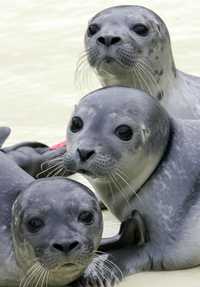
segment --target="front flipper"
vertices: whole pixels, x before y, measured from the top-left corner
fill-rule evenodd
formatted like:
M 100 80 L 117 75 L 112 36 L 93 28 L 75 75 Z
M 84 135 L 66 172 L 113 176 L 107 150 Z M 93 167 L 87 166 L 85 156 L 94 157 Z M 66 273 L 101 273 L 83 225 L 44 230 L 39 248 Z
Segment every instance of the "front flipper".
M 0 148 L 2 146 L 10 134 L 11 133 L 11 129 L 8 127 L 0 127 Z
M 108 238 L 102 239 L 99 249 L 99 250 L 104 252 L 129 246 L 130 245 L 142 246 L 143 245 L 148 241 L 149 237 L 146 226 L 145 227 L 145 222 L 141 214 L 136 210 L 134 210 L 131 215 L 130 217 L 129 217 L 123 222 L 121 224 L 119 233 L 115 236 Z

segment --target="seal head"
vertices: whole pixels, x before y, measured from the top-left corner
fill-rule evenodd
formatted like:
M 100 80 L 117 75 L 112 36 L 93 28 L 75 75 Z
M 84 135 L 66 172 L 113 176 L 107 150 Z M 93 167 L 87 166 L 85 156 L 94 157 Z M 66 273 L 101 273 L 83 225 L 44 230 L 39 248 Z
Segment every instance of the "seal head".
M 87 31 L 85 35 L 85 45 L 90 65 L 95 69 L 103 86 L 116 85 L 131 86 L 145 91 L 153 96 L 162 98 L 164 89 L 169 84 L 168 80 L 175 77 L 176 72 L 172 55 L 169 33 L 165 24 L 159 16 L 149 9 L 139 6 L 129 5 L 127 6 L 119 6 L 107 8 L 96 15 L 90 20 Z
M 33 280 L 47 281 L 48 276 L 48 286 L 63 286 L 75 280 L 85 269 L 93 257 L 100 243 L 102 232 L 102 217 L 100 208 L 97 200 L 93 193 L 86 187 L 74 181 L 61 178 L 54 178 L 50 179 L 42 179 L 34 182 L 19 196 L 14 205 L 13 210 L 13 224 L 12 229 L 14 240 L 14 246 L 17 263 L 25 275 L 23 280 L 29 280 L 31 275 Z
M 124 180 L 129 182 L 133 190 L 137 191 L 149 177 L 156 168 L 162 157 L 168 143 L 169 133 L 170 127 L 168 114 L 165 111 L 155 99 L 141 91 L 123 87 L 110 87 L 98 90 L 91 93 L 82 99 L 72 115 L 71 121 L 67 130 L 68 148 L 64 161 L 65 167 L 70 170 L 82 173 L 87 176 L 90 182 L 99 190 L 104 192 L 100 194 L 105 204 L 119 211 L 118 197 L 122 195 L 118 192 L 114 195 L 115 191 L 121 188 L 115 184 L 116 177 L 120 177 L 123 170 Z M 129 191 L 125 196 L 124 200 L 128 200 L 134 193 Z M 122 179 L 121 185 L 125 184 Z

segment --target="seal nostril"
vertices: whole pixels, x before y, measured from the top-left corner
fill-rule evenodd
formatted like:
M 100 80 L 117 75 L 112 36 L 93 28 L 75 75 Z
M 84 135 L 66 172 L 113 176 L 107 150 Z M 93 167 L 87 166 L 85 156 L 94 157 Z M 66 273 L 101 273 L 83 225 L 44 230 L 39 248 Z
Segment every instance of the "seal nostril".
M 97 41 L 102 44 L 108 47 L 115 44 L 119 43 L 121 40 L 121 38 L 120 37 L 104 36 L 104 37 L 102 36 L 98 38 Z
M 75 241 L 70 244 L 68 249 L 69 249 L 70 252 L 71 250 L 76 248 L 77 246 L 78 248 L 79 242 L 77 241 Z
M 94 150 L 87 150 L 81 149 L 77 149 L 78 152 L 80 157 L 80 160 L 83 161 L 83 162 L 88 160 L 95 152 Z
M 75 241 L 71 243 L 64 243 L 62 244 L 54 243 L 52 246 L 56 249 L 62 252 L 67 253 L 71 251 L 77 247 L 79 246 L 79 242 L 77 241 Z
M 119 37 L 113 37 L 111 40 L 111 45 L 115 44 L 121 41 L 121 38 Z
M 104 37 L 100 37 L 96 40 L 99 42 L 104 45 L 105 45 L 105 38 Z
M 55 243 L 54 245 L 53 243 L 53 247 L 58 250 L 62 252 L 64 251 L 64 246 L 60 244 Z

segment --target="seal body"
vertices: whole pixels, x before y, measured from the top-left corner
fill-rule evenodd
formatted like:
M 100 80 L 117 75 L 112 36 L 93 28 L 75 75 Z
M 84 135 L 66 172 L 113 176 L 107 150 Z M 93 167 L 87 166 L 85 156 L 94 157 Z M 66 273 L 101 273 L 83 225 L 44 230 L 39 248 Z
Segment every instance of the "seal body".
M 163 108 L 159 105 L 158 101 L 143 92 L 124 87 L 111 87 L 96 91 L 83 98 L 75 110 L 68 128 L 67 136 L 69 144 L 69 148 L 65 158 L 65 165 L 84 174 L 89 180 L 114 215 L 121 221 L 128 217 L 131 210 L 136 209 L 144 216 L 150 239 L 143 247 L 130 246 L 109 252 L 113 260 L 124 274 L 131 274 L 144 270 L 166 270 L 186 268 L 199 265 L 200 257 L 198 252 L 200 238 L 199 203 L 200 146 L 196 143 L 200 141 L 199 130 L 200 121 L 186 121 L 171 119 Z
M 85 35 L 85 42 L 87 57 L 91 67 L 94 68 L 103 86 L 119 85 L 136 88 L 140 89 L 157 98 L 170 114 L 178 118 L 185 119 L 198 119 L 200 116 L 200 78 L 186 74 L 176 69 L 172 52 L 169 33 L 165 24 L 160 17 L 150 10 L 144 7 L 128 5 L 130 6 L 117 6 L 106 9 L 100 12 L 90 20 L 87 31 Z
M 10 159 L 2 152 L 0 152 L 0 202 L 1 206 L 0 211 L 0 265 L 0 286 L 16 286 L 16 281 L 19 280 L 19 270 L 16 263 L 15 258 L 13 247 L 11 231 L 10 225 L 12 220 L 11 213 L 12 206 L 20 192 L 26 188 L 33 180 L 33 178 L 20 168 Z

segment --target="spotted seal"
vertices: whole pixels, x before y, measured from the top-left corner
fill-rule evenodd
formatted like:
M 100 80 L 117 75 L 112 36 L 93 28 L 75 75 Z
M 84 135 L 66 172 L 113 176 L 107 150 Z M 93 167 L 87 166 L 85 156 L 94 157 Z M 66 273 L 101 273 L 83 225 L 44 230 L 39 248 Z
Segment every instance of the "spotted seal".
M 72 116 L 67 130 L 68 148 L 64 162 L 67 168 L 83 174 L 90 182 L 99 194 L 103 201 L 117 218 L 122 221 L 127 217 L 132 209 L 136 209 L 144 216 L 150 236 L 150 241 L 140 248 L 134 246 L 125 248 L 109 253 L 116 265 L 127 275 L 146 270 L 166 270 L 187 268 L 199 265 L 200 261 L 199 251 L 200 245 L 200 223 L 199 219 L 200 205 L 199 191 L 200 187 L 200 133 L 200 121 L 172 119 L 156 99 L 139 90 L 120 86 L 104 88 L 93 92 L 81 99 Z M 86 278 L 93 278 L 93 274 L 86 274 Z
M 170 114 L 178 118 L 185 119 L 196 119 L 200 118 L 200 78 L 192 75 L 186 74 L 176 69 L 175 63 L 173 57 L 168 29 L 162 19 L 152 11 L 144 7 L 128 5 L 129 6 L 119 6 L 108 8 L 100 12 L 90 20 L 85 37 L 85 41 L 86 53 L 90 66 L 94 68 L 103 86 L 119 85 L 136 88 L 143 90 L 157 98 Z

